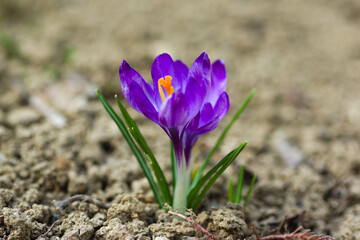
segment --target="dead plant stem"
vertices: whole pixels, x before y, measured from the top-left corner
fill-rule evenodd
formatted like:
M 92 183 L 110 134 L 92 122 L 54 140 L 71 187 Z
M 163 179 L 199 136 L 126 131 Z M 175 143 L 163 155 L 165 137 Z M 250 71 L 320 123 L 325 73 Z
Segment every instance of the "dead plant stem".
M 179 217 L 192 224 L 203 233 L 210 238 L 214 240 L 220 240 L 210 233 L 195 221 L 179 213 L 173 211 L 169 211 L 168 213 L 175 216 Z

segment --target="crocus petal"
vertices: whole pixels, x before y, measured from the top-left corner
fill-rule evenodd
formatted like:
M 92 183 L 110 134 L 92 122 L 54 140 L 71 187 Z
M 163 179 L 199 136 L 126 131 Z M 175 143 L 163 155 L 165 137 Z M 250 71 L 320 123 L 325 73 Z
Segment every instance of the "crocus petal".
M 122 91 L 123 93 L 125 98 L 130 105 L 137 110 L 138 110 L 135 103 L 134 102 L 134 98 L 131 97 L 130 85 L 134 82 L 138 84 L 139 87 L 146 96 L 147 99 L 153 104 L 155 103 L 154 94 L 153 90 L 151 85 L 145 81 L 139 73 L 132 68 L 130 66 L 124 59 L 119 69 L 120 83 L 121 81 Z
M 213 121 L 210 121 L 204 125 L 203 125 L 197 129 L 196 133 L 195 134 L 197 137 L 201 135 L 205 134 L 212 131 L 213 130 L 217 127 L 221 119 L 219 117 L 215 117 L 211 120 Z
M 169 54 L 164 53 L 157 56 L 152 64 L 151 73 L 153 81 L 153 86 L 155 95 L 155 99 L 158 106 L 160 106 L 162 103 L 161 97 L 159 93 L 158 84 L 158 80 L 162 78 L 165 78 L 165 76 L 171 76 L 172 80 L 172 85 L 174 88 L 176 90 L 182 87 L 181 79 L 179 79 L 177 73 L 175 64 L 173 60 Z
M 175 67 L 174 62 L 169 54 L 163 53 L 156 57 L 152 64 L 151 73 L 153 79 L 156 80 L 163 78 L 168 75 L 172 77 L 176 76 L 175 75 Z
M 218 99 L 216 103 L 214 109 L 209 102 L 205 103 L 198 115 L 189 123 L 185 130 L 184 137 L 184 153 L 187 164 L 190 160 L 191 151 L 193 146 L 200 135 L 205 134 L 215 129 L 218 125 L 220 121 L 225 115 L 229 109 L 230 104 L 228 94 L 225 92 L 223 92 Z
M 210 61 L 205 51 L 196 59 L 189 71 L 188 78 L 188 82 L 186 86 L 185 95 L 188 101 L 190 110 L 189 115 L 193 117 L 198 113 L 204 101 L 207 96 L 210 86 Z
M 200 111 L 189 123 L 186 127 L 186 131 L 187 133 L 194 132 L 195 132 L 199 125 L 200 117 Z
M 200 121 L 199 126 L 196 132 L 196 135 L 201 135 L 209 132 L 215 129 L 218 125 L 221 119 L 225 116 L 229 109 L 230 104 L 228 94 L 225 92 L 223 92 L 216 103 L 214 108 L 212 112 L 208 106 L 209 110 L 202 110 L 200 114 L 200 118 L 205 120 L 204 121 Z M 204 105 L 204 106 L 208 104 L 212 104 L 208 103 Z M 209 115 L 205 117 L 204 115 Z
M 210 64 L 210 60 L 206 52 L 203 52 L 194 62 L 189 71 L 189 77 L 196 79 L 200 86 L 201 85 L 210 86 L 211 80 L 211 74 L 210 70 L 211 68 Z
M 200 119 L 199 126 L 203 125 L 207 123 L 213 119 L 214 117 L 214 110 L 211 104 L 209 103 L 205 103 L 201 110 L 200 115 Z
M 153 121 L 157 123 L 159 122 L 158 115 L 158 113 L 154 106 L 136 82 L 132 82 L 129 87 L 130 93 L 130 98 L 132 99 L 132 103 L 135 104 L 134 109 L 135 109 L 146 116 L 148 118 Z
M 181 89 L 185 90 L 187 82 L 188 75 L 189 71 L 188 67 L 181 61 L 180 60 L 176 60 L 175 63 L 176 72 L 178 81 L 181 82 Z
M 217 60 L 212 64 L 211 71 L 211 90 L 207 98 L 207 101 L 211 103 L 214 106 L 220 94 L 226 90 L 227 78 L 225 66 L 224 62 L 221 60 Z
M 205 87 L 200 87 L 196 79 L 192 78 L 189 78 L 189 81 L 186 88 L 185 93 L 186 98 L 188 103 L 189 111 L 189 116 L 193 117 L 199 112 L 204 100 L 206 96 L 207 91 Z
M 219 97 L 215 105 L 214 110 L 214 115 L 220 118 L 221 119 L 225 116 L 228 111 L 230 106 L 230 102 L 228 94 L 225 92 L 223 92 Z
M 181 89 L 179 89 L 179 90 L 170 95 L 165 101 L 162 105 L 159 112 L 159 116 L 160 124 L 161 124 L 165 127 L 170 128 L 181 128 L 190 120 L 188 116 L 188 106 L 187 101 L 184 95 L 181 91 Z

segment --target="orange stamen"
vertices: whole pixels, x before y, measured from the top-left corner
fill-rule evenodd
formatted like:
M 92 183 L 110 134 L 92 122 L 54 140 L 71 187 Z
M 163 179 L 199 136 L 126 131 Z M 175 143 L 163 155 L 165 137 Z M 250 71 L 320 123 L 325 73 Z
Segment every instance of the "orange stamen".
M 174 89 L 171 82 L 172 78 L 172 77 L 168 75 L 166 76 L 165 77 L 165 81 L 164 78 L 160 78 L 158 81 L 158 88 L 162 101 L 164 102 L 166 97 L 165 96 L 163 89 L 164 88 L 168 96 L 172 94 L 174 91 Z

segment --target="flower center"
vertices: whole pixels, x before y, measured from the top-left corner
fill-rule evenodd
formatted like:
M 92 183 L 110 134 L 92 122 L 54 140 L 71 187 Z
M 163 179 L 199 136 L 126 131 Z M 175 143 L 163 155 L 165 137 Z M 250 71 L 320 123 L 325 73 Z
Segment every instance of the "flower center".
M 166 76 L 165 77 L 165 81 L 164 78 L 160 78 L 158 81 L 158 88 L 162 101 L 164 102 L 166 98 L 164 92 L 164 88 L 168 96 L 171 95 L 174 91 L 174 89 L 171 83 L 172 77 L 168 75 Z

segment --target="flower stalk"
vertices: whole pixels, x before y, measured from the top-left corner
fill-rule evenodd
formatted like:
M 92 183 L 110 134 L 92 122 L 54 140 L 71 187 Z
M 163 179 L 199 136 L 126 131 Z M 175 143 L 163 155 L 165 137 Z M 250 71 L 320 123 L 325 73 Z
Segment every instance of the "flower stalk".
M 190 184 L 190 175 L 189 170 L 185 165 L 185 161 L 183 165 L 182 163 L 177 169 L 177 183 L 174 189 L 173 206 L 174 209 L 178 209 L 178 211 L 183 212 L 185 206 L 187 206 L 187 195 Z

